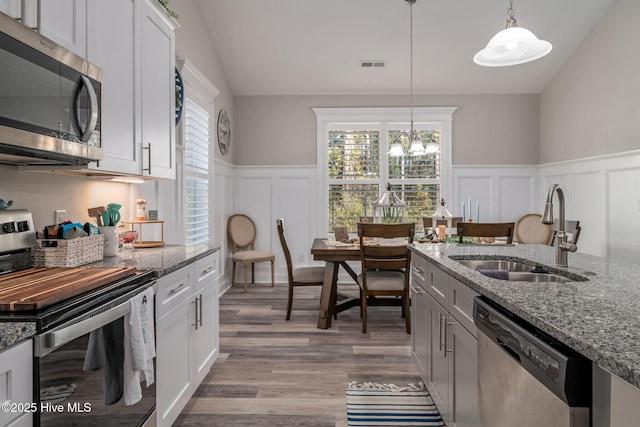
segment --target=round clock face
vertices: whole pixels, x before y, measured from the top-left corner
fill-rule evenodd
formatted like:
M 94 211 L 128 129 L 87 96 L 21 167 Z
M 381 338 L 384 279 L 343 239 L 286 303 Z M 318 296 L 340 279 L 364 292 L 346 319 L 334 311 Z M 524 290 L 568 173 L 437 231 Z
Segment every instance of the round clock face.
M 223 155 L 227 154 L 229 149 L 231 138 L 231 132 L 230 125 L 228 117 L 226 110 L 222 109 L 219 113 L 218 118 L 218 127 L 217 129 L 218 143 L 220 151 Z
M 184 94 L 184 87 L 183 83 L 182 78 L 177 68 L 175 70 L 175 124 L 177 125 L 181 118 L 183 110 Z

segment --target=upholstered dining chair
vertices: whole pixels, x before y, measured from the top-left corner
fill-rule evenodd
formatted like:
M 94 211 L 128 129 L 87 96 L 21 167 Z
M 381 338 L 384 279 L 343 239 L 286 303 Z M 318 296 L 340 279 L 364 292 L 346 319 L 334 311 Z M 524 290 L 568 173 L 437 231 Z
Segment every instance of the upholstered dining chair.
M 272 288 L 274 285 L 274 272 L 275 254 L 269 251 L 255 250 L 256 229 L 255 224 L 252 219 L 245 215 L 241 214 L 235 214 L 229 217 L 227 225 L 227 232 L 228 238 L 231 244 L 232 258 L 232 287 L 235 282 L 236 263 L 241 263 L 244 271 L 244 290 L 247 291 L 247 285 L 248 267 L 251 266 L 252 273 L 251 282 L 254 283 L 255 279 L 255 263 L 271 261 L 271 280 Z
M 401 305 L 407 333 L 411 334 L 410 317 L 409 281 L 410 271 L 410 252 L 406 244 L 412 243 L 415 230 L 415 223 L 383 224 L 378 223 L 372 224 L 358 222 L 357 227 L 360 245 L 361 263 L 362 271 L 357 280 L 361 290 L 362 328 L 362 332 L 367 333 L 367 305 Z
M 276 221 L 278 234 L 287 265 L 288 285 L 288 300 L 287 305 L 286 320 L 290 319 L 292 307 L 294 288 L 304 286 L 323 286 L 325 268 L 320 266 L 314 267 L 307 267 L 293 268 L 292 260 L 289 248 L 286 240 L 284 228 L 284 219 L 279 217 Z
M 506 244 L 511 244 L 513 240 L 515 226 L 515 222 L 497 223 L 477 223 L 461 222 L 457 224 L 458 243 L 463 243 L 463 236 L 474 237 L 507 237 Z

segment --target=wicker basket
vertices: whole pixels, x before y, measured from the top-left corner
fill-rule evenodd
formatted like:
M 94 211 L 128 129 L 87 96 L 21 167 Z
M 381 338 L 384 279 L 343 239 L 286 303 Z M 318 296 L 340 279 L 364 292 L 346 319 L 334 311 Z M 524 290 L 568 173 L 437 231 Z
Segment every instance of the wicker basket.
M 74 267 L 102 260 L 103 258 L 103 244 L 104 236 L 102 234 L 72 239 L 37 239 L 32 252 L 32 262 L 35 267 Z

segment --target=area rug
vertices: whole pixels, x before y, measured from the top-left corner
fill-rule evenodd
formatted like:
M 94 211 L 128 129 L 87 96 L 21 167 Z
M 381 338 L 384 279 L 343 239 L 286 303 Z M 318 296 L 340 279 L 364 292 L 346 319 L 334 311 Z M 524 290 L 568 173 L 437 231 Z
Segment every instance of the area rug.
M 393 384 L 381 384 L 368 382 L 364 383 L 350 382 L 346 394 L 347 406 L 348 426 L 367 426 L 371 427 L 380 426 L 445 426 L 443 421 L 424 383 L 410 384 L 406 387 L 400 387 Z

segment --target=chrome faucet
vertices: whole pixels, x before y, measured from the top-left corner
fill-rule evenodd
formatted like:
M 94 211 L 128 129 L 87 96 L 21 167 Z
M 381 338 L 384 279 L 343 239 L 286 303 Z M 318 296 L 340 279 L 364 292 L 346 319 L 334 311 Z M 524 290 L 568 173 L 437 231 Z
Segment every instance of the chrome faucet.
M 573 241 L 569 242 L 567 240 L 567 235 L 565 231 L 565 207 L 564 192 L 561 186 L 554 184 L 549 187 L 546 198 L 546 202 L 544 212 L 541 221 L 544 224 L 554 224 L 553 211 L 553 196 L 556 191 L 558 195 L 559 205 L 559 216 L 558 231 L 555 237 L 556 239 L 556 264 L 561 267 L 568 267 L 568 256 L 567 252 L 574 252 L 577 250 L 577 246 L 575 242 L 575 235 Z

